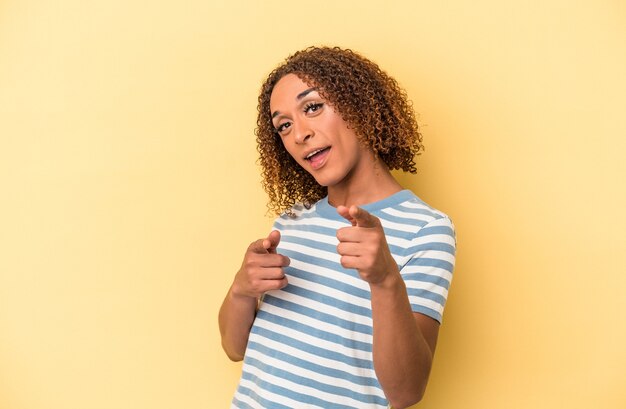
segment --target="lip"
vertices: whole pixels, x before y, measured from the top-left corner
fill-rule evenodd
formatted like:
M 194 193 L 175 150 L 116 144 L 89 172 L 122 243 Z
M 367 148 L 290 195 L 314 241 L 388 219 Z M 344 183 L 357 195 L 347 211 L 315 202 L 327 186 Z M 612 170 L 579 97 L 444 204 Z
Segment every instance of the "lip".
M 309 159 L 305 159 L 313 170 L 316 170 L 324 166 L 332 149 L 329 145 L 327 147 L 315 149 L 311 150 L 307 155 L 317 151 L 322 151 L 316 155 Z
M 310 155 L 316 152 L 326 149 L 330 148 L 330 146 L 321 146 L 323 147 L 319 147 L 311 149 L 305 152 L 305 153 L 303 156 L 303 160 L 310 161 L 309 156 Z

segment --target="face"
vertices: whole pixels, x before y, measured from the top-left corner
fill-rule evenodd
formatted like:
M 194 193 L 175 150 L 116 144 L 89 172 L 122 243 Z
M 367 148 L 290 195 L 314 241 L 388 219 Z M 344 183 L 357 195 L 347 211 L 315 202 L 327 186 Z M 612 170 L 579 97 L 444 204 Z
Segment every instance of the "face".
M 287 74 L 278 81 L 273 90 L 270 100 L 270 107 L 273 125 L 281 139 L 287 152 L 295 159 L 297 163 L 313 176 L 320 185 L 332 188 L 345 186 L 364 174 L 359 169 L 373 166 L 373 157 L 371 150 L 361 144 L 353 130 L 349 129 L 347 124 L 328 102 L 321 97 L 316 88 L 308 85 L 294 74 Z

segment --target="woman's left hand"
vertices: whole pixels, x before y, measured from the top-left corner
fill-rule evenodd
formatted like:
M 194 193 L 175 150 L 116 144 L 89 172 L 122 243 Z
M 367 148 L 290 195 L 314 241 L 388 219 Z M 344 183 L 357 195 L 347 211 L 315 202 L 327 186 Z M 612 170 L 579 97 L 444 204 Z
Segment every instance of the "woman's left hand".
M 338 206 L 336 211 L 353 225 L 338 229 L 336 235 L 339 242 L 337 249 L 340 256 L 341 265 L 345 268 L 353 268 L 357 270 L 362 279 L 371 284 L 381 284 L 391 274 L 398 274 L 398 267 L 390 252 L 381 223 L 379 219 L 363 209 L 353 205 L 349 208 L 345 206 Z

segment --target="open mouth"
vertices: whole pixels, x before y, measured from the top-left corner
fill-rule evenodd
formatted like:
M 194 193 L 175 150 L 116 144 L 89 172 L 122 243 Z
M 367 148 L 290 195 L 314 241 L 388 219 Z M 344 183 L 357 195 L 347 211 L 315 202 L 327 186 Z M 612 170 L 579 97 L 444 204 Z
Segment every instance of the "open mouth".
M 308 161 L 310 165 L 314 170 L 318 169 L 323 166 L 330 150 L 330 146 L 318 149 L 313 151 L 306 155 L 304 159 Z
M 326 148 L 321 148 L 314 151 L 308 154 L 304 159 L 310 161 L 315 161 L 317 157 L 318 158 L 324 155 L 330 148 L 331 147 L 324 147 Z

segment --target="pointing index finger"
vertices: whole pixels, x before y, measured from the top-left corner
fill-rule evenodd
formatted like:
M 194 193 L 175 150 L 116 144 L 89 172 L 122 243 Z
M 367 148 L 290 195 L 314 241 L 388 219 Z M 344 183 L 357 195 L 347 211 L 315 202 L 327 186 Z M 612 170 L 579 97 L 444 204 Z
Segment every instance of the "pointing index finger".
M 372 215 L 365 210 L 357 206 L 352 205 L 349 210 L 349 214 L 356 223 L 356 226 L 370 228 L 379 226 L 380 223 L 378 218 Z
M 340 215 L 352 224 L 352 226 L 356 226 L 356 221 L 350 213 L 350 208 L 347 207 L 342 205 L 338 205 L 336 210 L 339 215 Z
M 274 254 L 276 253 L 276 249 L 281 239 L 280 232 L 276 230 L 275 230 L 270 233 L 266 239 L 264 239 L 262 244 L 265 249 L 266 249 L 268 253 L 272 253 Z

